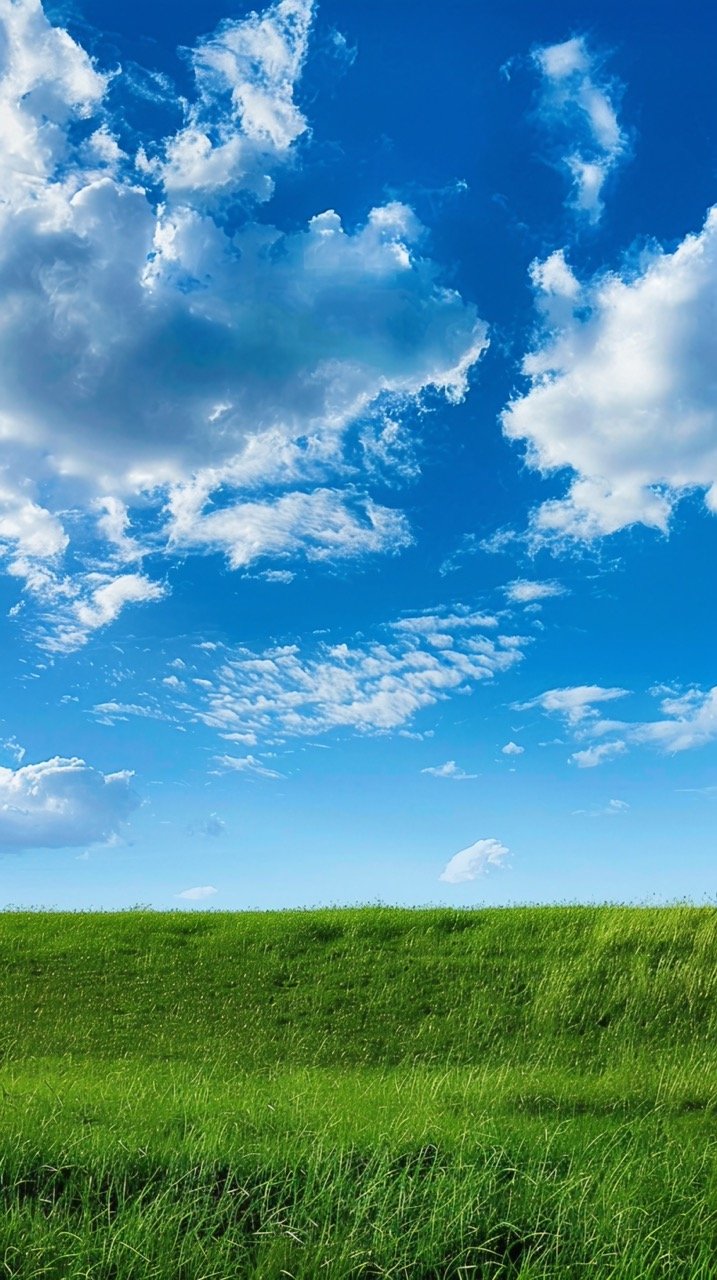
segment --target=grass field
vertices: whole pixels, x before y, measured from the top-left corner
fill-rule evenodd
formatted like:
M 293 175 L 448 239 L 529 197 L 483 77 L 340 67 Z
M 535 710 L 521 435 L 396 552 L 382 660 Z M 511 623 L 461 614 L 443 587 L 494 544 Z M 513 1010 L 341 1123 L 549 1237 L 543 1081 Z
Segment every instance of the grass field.
M 0 1084 L 3 1102 L 0 1141 L 0 1275 L 31 1280 L 230 1280 L 234 1277 L 328 1280 L 598 1277 L 714 1280 L 717 1275 L 717 908 L 636 907 L 515 907 L 470 911 L 373 908 L 267 913 L 0 914 Z

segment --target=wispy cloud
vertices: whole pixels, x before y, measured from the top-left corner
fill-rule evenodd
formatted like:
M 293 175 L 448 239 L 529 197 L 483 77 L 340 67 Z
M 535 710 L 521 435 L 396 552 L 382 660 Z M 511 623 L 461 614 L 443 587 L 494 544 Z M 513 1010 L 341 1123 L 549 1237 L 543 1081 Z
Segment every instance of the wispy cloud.
M 214 896 L 218 892 L 217 888 L 211 885 L 199 886 L 186 889 L 176 894 L 177 898 L 193 901 L 202 901 Z
M 242 757 L 237 757 L 224 754 L 215 758 L 215 763 L 224 771 L 244 773 L 250 776 L 273 780 L 281 779 L 286 775 L 264 764 L 261 760 L 250 754 Z
M 19 743 L 14 735 L 4 740 L 0 744 L 5 751 L 14 759 L 17 764 L 21 764 L 26 754 L 26 749 Z
M 618 121 L 615 102 L 619 90 L 614 80 L 605 79 L 602 69 L 603 59 L 589 48 L 584 37 L 576 36 L 564 42 L 540 48 L 534 52 L 533 59 L 542 77 L 538 114 L 555 137 L 560 153 L 559 163 L 569 176 L 572 184 L 570 204 L 593 225 L 598 222 L 604 209 L 603 190 L 607 177 L 627 155 L 627 138 Z
M 655 719 L 618 721 L 602 718 L 597 708 L 602 703 L 627 696 L 626 690 L 596 686 L 577 686 L 550 690 L 527 702 L 519 704 L 519 709 L 539 707 L 548 713 L 560 715 L 576 741 L 604 739 L 605 735 L 618 732 L 619 736 L 608 741 L 593 742 L 570 755 L 570 761 L 582 768 L 594 767 L 625 753 L 630 745 L 651 745 L 663 753 L 676 753 L 700 747 L 717 740 L 717 686 L 707 690 L 691 687 L 680 693 L 671 691 L 666 697 L 661 697 L 666 686 L 658 686 L 650 692 L 660 699 L 661 716 Z
M 570 762 L 574 763 L 580 768 L 592 768 L 598 766 L 623 754 L 628 750 L 626 744 L 623 740 L 617 739 L 596 745 L 574 752 L 569 758 Z
M 629 803 L 618 799 L 610 799 L 606 805 L 591 809 L 580 809 L 572 811 L 574 816 L 586 816 L 592 818 L 596 818 L 606 816 L 615 816 L 626 813 L 630 808 Z
M 526 702 L 514 704 L 515 710 L 526 710 L 538 707 L 549 713 L 556 713 L 564 717 L 568 723 L 574 725 L 597 714 L 594 709 L 594 705 L 621 698 L 627 695 L 627 690 L 615 687 L 608 688 L 597 685 L 584 685 L 551 689 Z
M 660 704 L 663 715 L 661 719 L 631 726 L 630 735 L 633 741 L 652 745 L 666 753 L 675 753 L 703 746 L 717 739 L 717 686 L 705 691 L 698 688 L 691 688 L 679 695 L 664 698 Z
M 441 765 L 423 768 L 420 772 L 439 778 L 445 778 L 455 780 L 468 780 L 478 778 L 477 774 L 467 772 L 457 765 L 456 761 L 450 760 Z
M 546 599 L 558 597 L 566 594 L 566 588 L 554 581 L 534 581 L 523 579 L 517 579 L 507 585 L 504 589 L 507 598 L 511 603 L 526 604 L 532 604 Z

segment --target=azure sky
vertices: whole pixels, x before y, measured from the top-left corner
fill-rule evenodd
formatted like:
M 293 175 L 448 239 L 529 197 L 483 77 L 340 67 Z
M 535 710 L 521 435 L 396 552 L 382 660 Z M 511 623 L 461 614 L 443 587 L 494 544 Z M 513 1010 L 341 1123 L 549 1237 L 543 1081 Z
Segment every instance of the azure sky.
M 564 3 L 377 0 L 282 0 L 259 11 L 240 3 L 0 0 L 0 619 L 3 686 L 0 732 L 0 906 L 245 908 L 383 901 L 400 903 L 714 899 L 717 735 L 715 564 L 717 533 L 717 165 L 714 8 L 701 3 Z

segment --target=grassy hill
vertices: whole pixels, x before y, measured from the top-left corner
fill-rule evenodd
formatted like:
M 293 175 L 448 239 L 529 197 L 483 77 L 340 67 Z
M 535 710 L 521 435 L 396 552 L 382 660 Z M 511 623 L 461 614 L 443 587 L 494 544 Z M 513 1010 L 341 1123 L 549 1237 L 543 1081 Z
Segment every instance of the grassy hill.
M 522 1277 L 715 1277 L 717 1269 L 717 910 L 710 907 L 633 908 L 604 906 L 511 908 L 468 911 L 372 908 L 264 913 L 7 913 L 0 916 L 0 1081 L 4 1102 L 0 1127 L 0 1274 L 37 1280 L 231 1280 L 236 1277 L 350 1278 Z

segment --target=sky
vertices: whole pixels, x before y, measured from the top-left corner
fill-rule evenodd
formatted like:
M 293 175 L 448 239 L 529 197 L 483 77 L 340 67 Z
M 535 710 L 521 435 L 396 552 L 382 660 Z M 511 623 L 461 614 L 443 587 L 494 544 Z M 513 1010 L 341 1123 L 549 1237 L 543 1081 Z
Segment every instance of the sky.
M 0 907 L 241 909 L 381 902 L 462 906 L 538 902 L 714 900 L 717 736 L 715 557 L 717 550 L 717 13 L 700 1 L 472 4 L 469 0 L 283 0 L 257 11 L 240 2 L 0 0 L 0 663 Z

